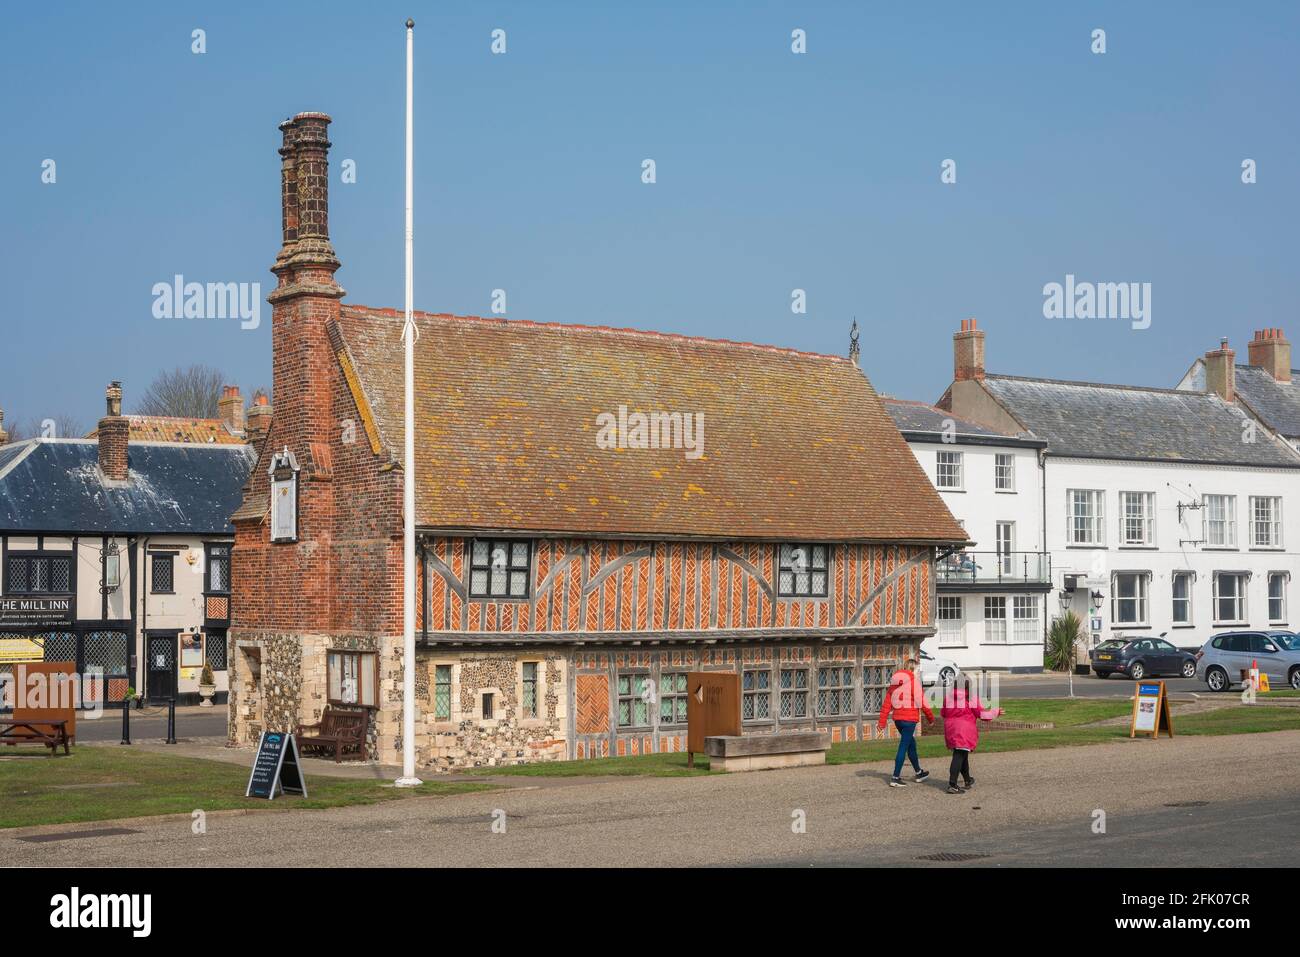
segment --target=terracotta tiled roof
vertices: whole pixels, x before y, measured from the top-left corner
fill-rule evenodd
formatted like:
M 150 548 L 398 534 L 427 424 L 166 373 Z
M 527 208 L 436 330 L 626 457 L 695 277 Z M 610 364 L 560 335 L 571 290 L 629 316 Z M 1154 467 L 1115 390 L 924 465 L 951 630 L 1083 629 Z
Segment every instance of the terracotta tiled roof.
M 424 527 L 585 533 L 629 536 L 945 542 L 967 538 L 926 478 L 865 376 L 849 360 L 772 347 L 623 329 L 419 314 L 416 376 L 418 436 L 417 523 Z M 339 328 L 374 418 L 384 453 L 400 459 L 403 447 L 401 313 L 344 305 Z M 704 413 L 703 456 L 691 460 L 682 449 L 603 449 L 597 446 L 598 415 L 617 414 L 621 405 L 631 412 Z
M 246 441 L 244 436 L 230 431 L 221 418 L 191 418 L 141 415 L 127 415 L 129 426 L 129 442 L 168 442 L 242 444 Z M 86 438 L 97 438 L 97 429 L 87 434 Z

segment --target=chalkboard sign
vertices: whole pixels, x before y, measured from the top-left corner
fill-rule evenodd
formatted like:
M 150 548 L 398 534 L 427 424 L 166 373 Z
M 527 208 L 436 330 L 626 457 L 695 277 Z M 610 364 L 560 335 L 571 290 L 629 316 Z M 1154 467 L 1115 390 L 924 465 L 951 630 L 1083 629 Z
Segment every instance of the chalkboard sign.
M 299 762 L 295 739 L 291 734 L 263 731 L 259 743 L 245 796 L 273 799 L 277 793 L 294 793 L 307 797 L 307 790 Z

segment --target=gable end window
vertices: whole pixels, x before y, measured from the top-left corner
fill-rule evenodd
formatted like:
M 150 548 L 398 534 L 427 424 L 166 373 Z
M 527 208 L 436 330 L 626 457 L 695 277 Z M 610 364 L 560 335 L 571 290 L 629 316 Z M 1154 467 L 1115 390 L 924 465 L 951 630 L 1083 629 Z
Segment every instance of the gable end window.
M 469 594 L 471 598 L 520 600 L 529 598 L 529 573 L 531 557 L 531 542 L 527 540 L 503 540 L 473 539 L 470 544 L 470 575 Z
M 828 546 L 809 544 L 782 544 L 778 552 L 778 597 L 826 597 L 828 593 Z

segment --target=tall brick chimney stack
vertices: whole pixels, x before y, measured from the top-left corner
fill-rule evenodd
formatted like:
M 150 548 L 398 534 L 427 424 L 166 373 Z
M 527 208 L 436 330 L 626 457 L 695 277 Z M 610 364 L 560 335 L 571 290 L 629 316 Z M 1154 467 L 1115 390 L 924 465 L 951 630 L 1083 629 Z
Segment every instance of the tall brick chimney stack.
M 331 468 L 331 448 L 336 445 L 340 420 L 356 413 L 349 407 L 336 409 L 334 384 L 342 382 L 330 329 L 340 316 L 340 299 L 346 294 L 333 277 L 340 266 L 329 234 L 329 115 L 305 111 L 281 123 L 280 167 L 282 210 L 282 243 L 271 268 L 279 282 L 267 298 L 272 308 L 272 393 L 269 405 L 255 403 L 249 414 L 248 430 L 262 437 L 255 447 L 260 458 L 245 488 L 245 507 L 232 518 L 237 539 L 232 555 L 232 577 L 247 581 L 264 580 L 274 554 L 278 593 L 294 599 L 279 606 L 259 610 L 246 603 L 250 618 L 283 630 L 318 634 L 334 628 L 333 575 L 331 568 L 337 514 Z M 295 543 L 271 543 L 269 523 L 263 520 L 270 499 L 267 469 L 272 451 L 289 450 L 300 469 L 297 481 L 297 522 Z
M 336 362 L 326 327 L 339 316 L 339 300 L 345 293 L 333 277 L 340 265 L 330 241 L 328 221 L 328 130 L 330 116 L 316 112 L 303 112 L 279 125 L 284 137 L 281 154 L 283 244 L 271 269 L 279 279 L 277 288 L 267 297 L 273 308 L 272 334 L 273 368 L 272 404 L 275 410 L 277 444 L 288 447 L 302 461 L 310 460 L 309 447 L 314 443 L 328 443 L 335 427 L 330 390 L 319 386 L 322 377 Z
M 1261 367 L 1271 375 L 1276 381 L 1288 383 L 1292 381 L 1291 364 L 1291 345 L 1280 328 L 1271 328 L 1256 331 L 1252 340 L 1248 346 L 1248 365 Z
M 256 447 L 260 447 L 269 430 L 272 414 L 272 410 L 267 396 L 260 391 L 254 395 L 252 403 L 248 410 L 246 420 L 246 435 L 247 441 Z
M 1206 373 L 1206 391 L 1217 393 L 1225 401 L 1231 403 L 1235 402 L 1235 353 L 1228 344 L 1228 339 L 1223 338 L 1218 350 L 1207 352 L 1204 357 Z
M 122 482 L 128 478 L 128 454 L 129 422 L 121 413 L 122 390 L 120 381 L 112 381 L 106 389 L 106 415 L 99 420 L 97 433 L 99 468 L 106 479 Z
M 218 403 L 219 415 L 223 422 L 230 431 L 237 434 L 244 432 L 244 413 L 243 400 L 238 386 L 223 386 L 222 395 Z
M 954 353 L 954 379 L 959 381 L 972 380 L 982 380 L 985 376 L 985 332 L 976 328 L 976 318 L 962 320 L 961 331 L 953 335 Z

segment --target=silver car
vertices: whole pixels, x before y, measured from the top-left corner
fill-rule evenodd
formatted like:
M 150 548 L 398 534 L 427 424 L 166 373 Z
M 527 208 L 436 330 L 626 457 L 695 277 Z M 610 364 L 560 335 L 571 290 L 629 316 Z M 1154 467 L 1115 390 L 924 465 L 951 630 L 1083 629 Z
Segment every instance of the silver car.
M 1300 636 L 1288 631 L 1243 631 L 1219 634 L 1207 641 L 1197 653 L 1196 675 L 1211 691 L 1227 691 L 1232 685 L 1241 683 L 1243 672 L 1248 671 L 1256 661 L 1260 671 L 1268 676 L 1270 683 L 1284 684 L 1300 690 Z

